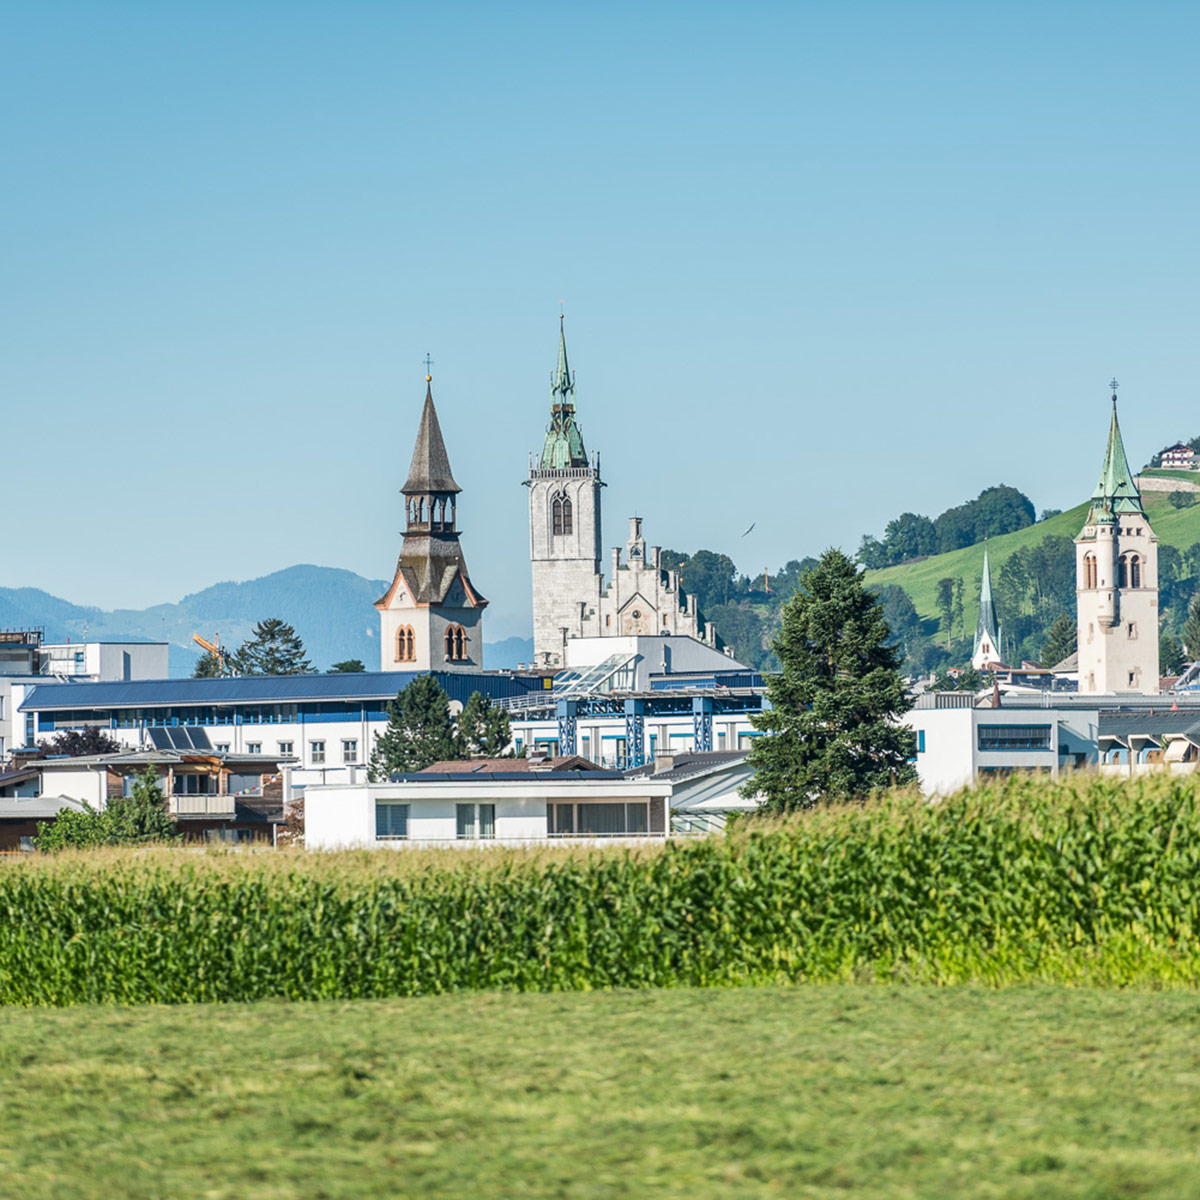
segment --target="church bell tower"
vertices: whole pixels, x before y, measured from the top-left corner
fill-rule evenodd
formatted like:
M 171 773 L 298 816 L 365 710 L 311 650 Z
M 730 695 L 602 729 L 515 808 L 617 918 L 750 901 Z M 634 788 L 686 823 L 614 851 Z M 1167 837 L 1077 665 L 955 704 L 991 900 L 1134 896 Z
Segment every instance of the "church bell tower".
M 601 584 L 600 558 L 601 554 L 600 471 L 598 456 L 590 460 L 575 415 L 575 380 L 568 366 L 562 315 L 557 366 L 551 376 L 552 405 L 542 453 L 532 461 L 526 485 L 529 491 L 535 658 L 536 666 L 563 666 L 566 640 L 583 634 L 589 617 L 594 618 Z
M 1159 622 L 1156 537 L 1145 514 L 1140 495 L 1127 460 L 1118 423 L 1115 379 L 1112 396 L 1113 408 L 1104 463 L 1083 529 L 1076 539 L 1079 693 L 1084 694 L 1157 694 L 1159 690 Z
M 401 491 L 405 499 L 406 528 L 393 582 L 385 595 L 375 605 L 380 614 L 381 671 L 479 671 L 483 665 L 483 611 L 488 602 L 472 585 L 459 539 L 457 500 L 461 490 L 454 479 L 431 392 L 431 376 L 426 375 L 427 391 L 407 479 Z

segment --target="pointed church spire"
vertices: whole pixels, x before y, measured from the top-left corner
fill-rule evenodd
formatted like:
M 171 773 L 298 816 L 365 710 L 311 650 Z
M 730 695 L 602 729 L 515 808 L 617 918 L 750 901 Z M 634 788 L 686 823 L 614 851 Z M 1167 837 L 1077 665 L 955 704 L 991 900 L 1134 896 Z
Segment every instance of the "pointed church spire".
M 400 491 L 405 494 L 415 494 L 436 492 L 459 493 L 461 489 L 454 480 L 431 392 L 431 376 L 426 374 L 427 390 L 420 424 L 411 462 L 408 479 Z
M 573 398 L 575 386 L 568 365 L 564 326 L 565 314 L 560 314 L 560 339 L 557 365 L 553 377 L 552 392 L 555 404 L 573 404 Z
M 992 589 L 987 541 L 985 539 L 978 619 L 974 645 L 973 660 L 980 655 L 981 649 L 986 640 L 995 661 L 1000 659 L 1000 637 Z
M 1112 383 L 1112 414 L 1105 456 L 1099 480 L 1091 498 L 1091 511 L 1088 518 L 1089 524 L 1111 521 L 1116 513 L 1142 511 L 1142 503 L 1124 448 L 1117 415 L 1116 379 Z
M 565 341 L 564 316 L 560 313 L 560 337 L 557 365 L 552 375 L 552 398 L 551 419 L 548 427 L 540 464 L 541 469 L 587 468 L 589 463 L 581 432 L 576 422 L 574 401 L 575 381 L 569 369 Z

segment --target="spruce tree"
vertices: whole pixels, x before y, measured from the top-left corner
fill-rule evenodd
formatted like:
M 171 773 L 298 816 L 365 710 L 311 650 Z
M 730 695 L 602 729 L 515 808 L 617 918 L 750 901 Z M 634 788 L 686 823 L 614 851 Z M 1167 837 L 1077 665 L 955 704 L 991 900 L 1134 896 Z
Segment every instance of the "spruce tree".
M 448 696 L 432 674 L 420 676 L 399 692 L 395 700 L 388 704 L 388 724 L 384 732 L 377 736 L 370 760 L 369 777 L 372 782 L 385 781 L 391 774 L 420 771 L 434 762 L 468 757 L 467 749 L 450 716 Z
M 1041 665 L 1049 670 L 1077 651 L 1077 628 L 1075 620 L 1069 615 L 1064 613 L 1058 617 L 1047 632 L 1040 659 Z
M 469 698 L 459 718 L 459 731 L 470 753 L 490 757 L 497 757 L 503 755 L 512 741 L 510 716 L 507 711 L 494 703 L 489 695 L 476 690 Z
M 192 678 L 210 678 L 219 677 L 226 673 L 221 659 L 215 654 L 210 651 L 205 651 L 203 655 L 198 659 L 193 672 Z
M 1200 594 L 1193 597 L 1188 607 L 1187 616 L 1182 631 L 1182 641 L 1187 654 L 1193 660 L 1200 658 Z
M 1181 672 L 1187 661 L 1180 639 L 1165 629 L 1160 636 L 1159 649 L 1159 669 L 1161 675 L 1175 675 Z
M 858 798 L 876 789 L 915 780 L 915 736 L 898 721 L 910 706 L 899 671 L 899 653 L 888 644 L 890 632 L 876 597 L 863 586 L 863 573 L 840 550 L 830 549 L 803 578 L 799 589 L 783 608 L 781 627 L 772 645 L 782 669 L 766 681 L 771 708 L 752 717 L 753 726 L 768 736 L 756 738 L 748 760 L 756 772 L 744 789 L 746 795 L 763 794 L 768 809 L 781 813 L 825 801 Z
M 234 662 L 237 670 L 243 675 L 299 675 L 313 673 L 312 665 L 305 655 L 303 643 L 292 626 L 276 618 L 269 618 L 257 623 L 251 637 L 244 642 L 235 655 Z

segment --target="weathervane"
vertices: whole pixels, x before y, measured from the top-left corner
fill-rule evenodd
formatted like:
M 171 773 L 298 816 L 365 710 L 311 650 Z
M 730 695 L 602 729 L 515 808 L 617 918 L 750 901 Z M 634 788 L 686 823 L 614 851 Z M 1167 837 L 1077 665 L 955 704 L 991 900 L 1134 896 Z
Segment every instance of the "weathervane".
M 1118 382 L 1115 377 L 1110 382 L 1110 387 L 1112 391 L 1112 398 L 1115 404 L 1117 397 Z
M 426 370 L 426 380 L 431 382 L 431 368 L 433 361 L 428 351 L 424 359 L 424 363 Z

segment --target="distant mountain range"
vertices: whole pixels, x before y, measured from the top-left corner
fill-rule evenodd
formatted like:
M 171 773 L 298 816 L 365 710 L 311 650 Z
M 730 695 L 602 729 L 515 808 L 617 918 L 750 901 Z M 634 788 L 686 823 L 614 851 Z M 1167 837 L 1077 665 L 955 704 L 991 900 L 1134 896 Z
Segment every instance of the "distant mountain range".
M 218 633 L 223 645 L 238 647 L 258 620 L 274 616 L 294 625 L 315 668 L 324 672 L 335 662 L 358 658 L 371 670 L 379 663 L 378 620 L 373 605 L 388 587 L 386 581 L 366 579 L 350 571 L 300 564 L 251 581 L 218 583 L 172 604 L 161 604 L 142 610 L 106 610 L 76 605 L 35 588 L 0 588 L 0 627 L 42 627 L 49 642 L 94 640 L 167 641 L 171 673 L 175 677 L 190 675 L 201 652 L 190 639 L 195 632 L 209 639 Z M 533 640 L 513 637 L 483 647 L 486 669 L 506 669 L 531 661 Z

